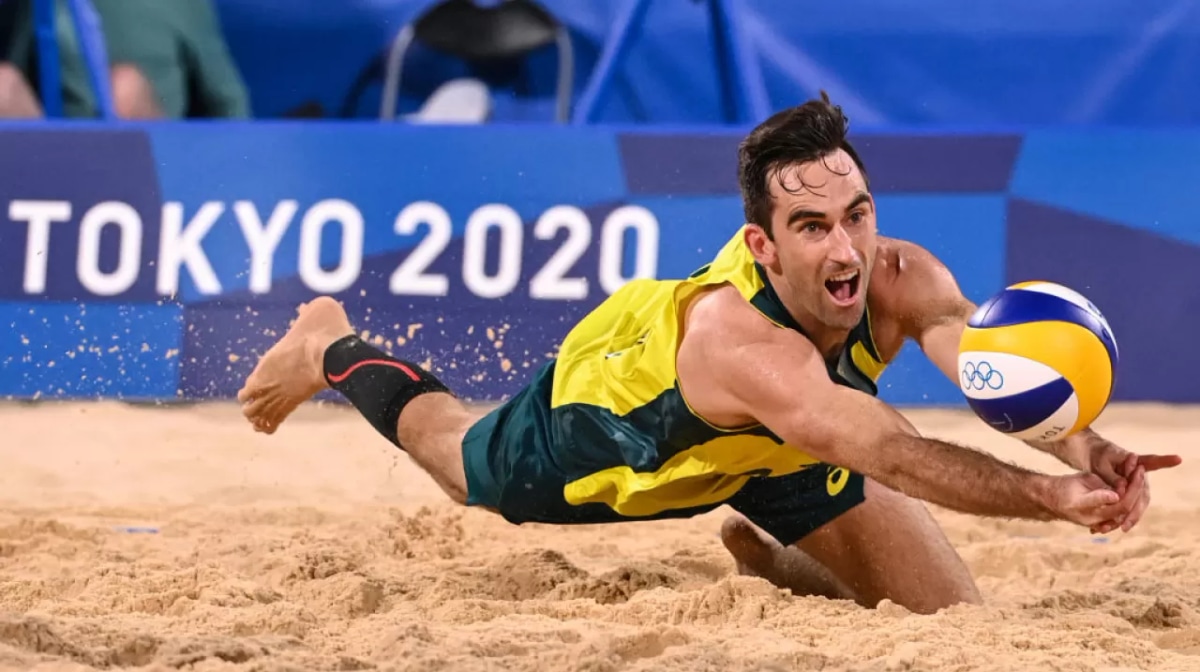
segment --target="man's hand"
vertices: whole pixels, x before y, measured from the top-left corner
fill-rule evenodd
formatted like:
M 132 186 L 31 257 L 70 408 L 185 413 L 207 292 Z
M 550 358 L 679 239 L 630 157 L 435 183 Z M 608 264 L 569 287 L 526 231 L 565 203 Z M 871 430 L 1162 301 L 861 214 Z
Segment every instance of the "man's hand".
M 1119 494 L 1123 502 L 1129 502 L 1129 510 L 1125 515 L 1102 521 L 1090 528 L 1093 533 L 1106 534 L 1120 528 L 1127 533 L 1139 522 L 1150 502 L 1149 486 L 1145 474 L 1151 471 L 1178 466 L 1183 461 L 1179 455 L 1141 455 L 1128 451 L 1113 443 L 1093 434 L 1089 451 L 1087 469 Z
M 1094 474 L 1081 472 L 1065 476 L 1053 477 L 1045 497 L 1047 506 L 1057 518 L 1092 528 L 1114 518 L 1126 515 L 1129 511 L 1130 502 L 1124 499 L 1098 476 Z M 1134 483 L 1144 481 L 1144 476 L 1140 472 L 1134 476 Z

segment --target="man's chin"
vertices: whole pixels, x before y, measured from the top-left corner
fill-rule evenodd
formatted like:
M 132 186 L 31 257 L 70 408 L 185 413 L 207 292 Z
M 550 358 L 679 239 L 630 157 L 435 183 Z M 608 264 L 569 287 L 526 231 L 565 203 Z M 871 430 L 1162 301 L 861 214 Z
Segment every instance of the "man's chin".
M 837 305 L 832 302 L 826 302 L 821 320 L 828 328 L 843 329 L 852 329 L 862 320 L 865 310 L 865 303 L 860 299 L 849 305 Z

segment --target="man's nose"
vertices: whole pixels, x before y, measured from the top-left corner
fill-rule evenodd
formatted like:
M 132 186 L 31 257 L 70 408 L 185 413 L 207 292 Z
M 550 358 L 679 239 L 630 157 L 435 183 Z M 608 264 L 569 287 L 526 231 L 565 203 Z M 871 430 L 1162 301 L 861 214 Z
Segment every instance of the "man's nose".
M 858 254 L 852 244 L 852 239 L 842 227 L 836 226 L 832 231 L 828 239 L 830 246 L 828 256 L 829 260 L 848 266 L 856 265 L 859 260 Z

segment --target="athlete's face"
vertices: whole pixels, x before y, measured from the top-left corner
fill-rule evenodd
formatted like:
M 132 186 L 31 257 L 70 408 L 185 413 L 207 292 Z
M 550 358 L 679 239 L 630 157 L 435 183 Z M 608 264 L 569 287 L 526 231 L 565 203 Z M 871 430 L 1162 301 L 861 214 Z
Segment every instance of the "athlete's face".
M 876 252 L 876 224 L 874 203 L 863 176 L 848 154 L 840 150 L 820 160 L 788 167 L 769 181 L 773 199 L 772 240 L 757 226 L 748 227 L 748 243 L 758 259 L 785 286 L 776 288 L 792 310 L 799 310 L 801 325 L 811 329 L 810 320 L 831 329 L 850 329 L 858 323 L 865 311 L 867 287 Z

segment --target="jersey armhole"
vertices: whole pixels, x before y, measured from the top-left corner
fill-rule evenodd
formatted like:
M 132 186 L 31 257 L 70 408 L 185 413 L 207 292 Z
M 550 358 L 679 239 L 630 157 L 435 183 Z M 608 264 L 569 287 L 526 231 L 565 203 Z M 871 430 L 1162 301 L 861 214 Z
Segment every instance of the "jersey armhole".
M 712 422 L 694 408 L 683 391 L 678 370 L 678 356 L 685 331 L 684 317 L 690 304 L 702 294 L 727 286 L 734 288 L 741 294 L 741 290 L 732 281 L 726 280 L 710 284 L 691 284 L 691 291 L 690 295 L 680 300 L 677 293 L 674 304 L 676 312 L 678 341 L 674 349 L 674 354 L 676 361 L 672 364 L 675 371 L 675 390 L 689 414 L 713 430 L 725 434 L 735 434 L 762 427 L 761 423 L 753 422 L 741 426 L 731 427 L 723 427 Z

